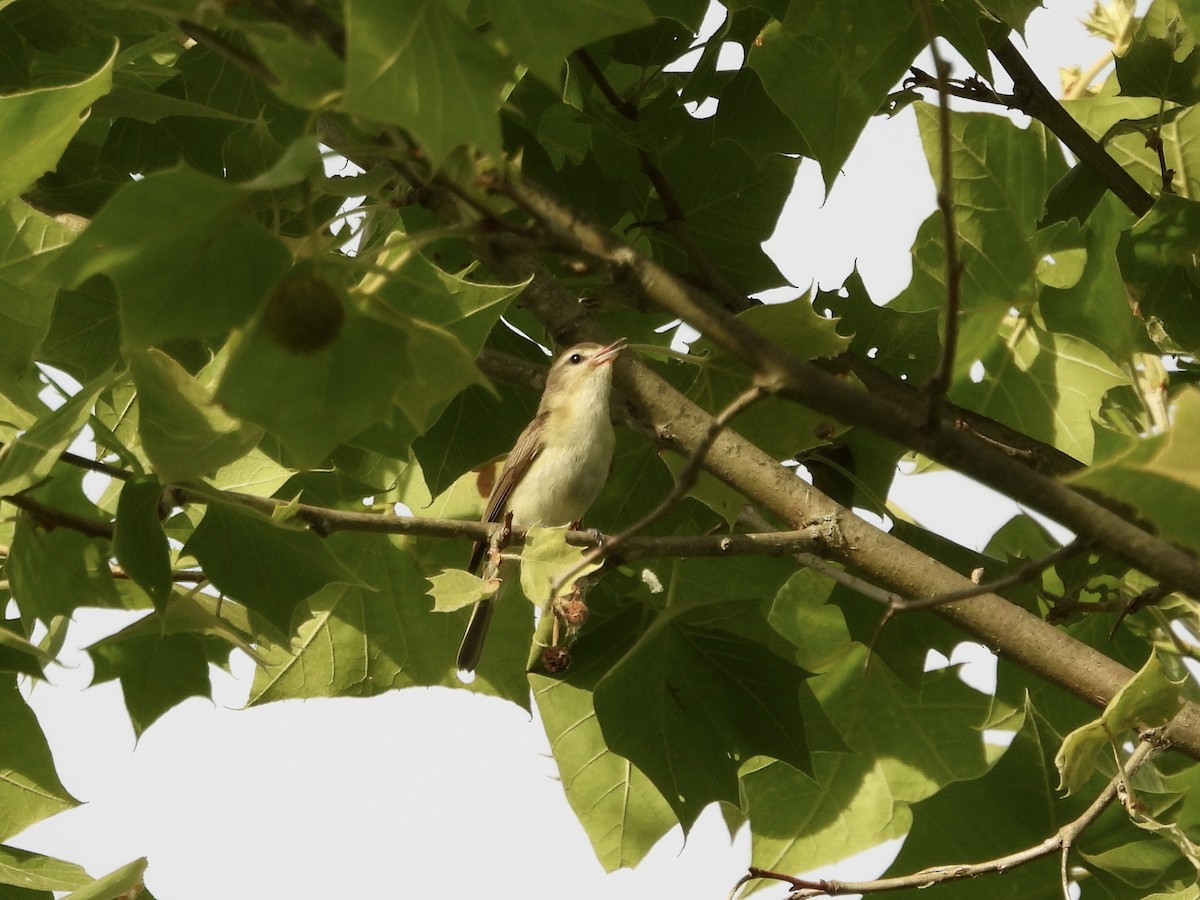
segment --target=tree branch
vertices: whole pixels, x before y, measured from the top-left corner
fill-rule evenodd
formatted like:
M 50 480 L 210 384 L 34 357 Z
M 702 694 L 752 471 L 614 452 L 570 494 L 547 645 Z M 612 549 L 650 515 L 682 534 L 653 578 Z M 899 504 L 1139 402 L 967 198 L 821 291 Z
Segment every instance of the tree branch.
M 1038 559 L 1030 560 L 1010 575 L 985 583 L 936 596 L 906 600 L 902 599 L 892 605 L 892 611 L 905 612 L 929 608 L 990 593 L 997 593 L 1030 581 L 1045 571 L 1065 560 L 1078 555 L 1086 550 L 1089 546 L 1086 541 L 1075 540 Z
M 931 867 L 909 875 L 859 882 L 845 882 L 823 879 L 809 880 L 752 866 L 731 892 L 731 898 L 744 885 L 754 880 L 767 879 L 782 881 L 795 889 L 788 900 L 803 900 L 814 897 L 877 893 L 905 889 L 920 889 L 988 874 L 997 874 L 1054 855 L 1061 855 L 1064 898 L 1070 900 L 1069 885 L 1066 875 L 1066 860 L 1071 848 L 1117 797 L 1127 795 L 1127 782 L 1162 746 L 1161 735 L 1149 734 L 1143 737 L 1122 768 L 1081 815 L 1038 844 L 985 862 Z

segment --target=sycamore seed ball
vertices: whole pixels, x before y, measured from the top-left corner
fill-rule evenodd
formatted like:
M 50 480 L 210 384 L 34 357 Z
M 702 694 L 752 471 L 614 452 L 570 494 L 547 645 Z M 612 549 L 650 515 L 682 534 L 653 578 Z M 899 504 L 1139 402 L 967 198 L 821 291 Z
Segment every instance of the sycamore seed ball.
M 294 272 L 279 282 L 272 291 L 265 310 L 263 324 L 270 339 L 286 352 L 296 355 L 310 355 L 330 347 L 340 334 L 345 316 L 343 301 L 336 290 L 320 276 L 310 272 Z

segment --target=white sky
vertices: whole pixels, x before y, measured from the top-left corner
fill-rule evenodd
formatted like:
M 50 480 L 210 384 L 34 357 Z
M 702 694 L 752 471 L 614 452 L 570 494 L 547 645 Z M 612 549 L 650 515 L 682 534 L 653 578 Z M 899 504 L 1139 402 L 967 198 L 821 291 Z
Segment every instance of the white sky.
M 246 657 L 235 658 L 234 675 L 213 671 L 214 702 L 192 698 L 168 713 L 135 744 L 116 682 L 88 688 L 92 664 L 79 648 L 127 624 L 130 614 L 82 609 L 77 615 L 64 663 L 33 689 L 29 700 L 47 733 L 63 782 L 85 805 L 34 826 L 11 843 L 83 864 L 94 876 L 106 873 L 142 855 L 150 857 L 146 885 L 162 900 L 210 900 L 214 897 L 322 900 L 333 897 L 498 897 L 653 900 L 664 897 L 723 898 L 749 863 L 749 838 L 743 830 L 732 842 L 716 809 L 706 811 L 685 843 L 678 829 L 665 837 L 637 869 L 605 876 L 566 801 L 540 725 L 509 704 L 459 691 L 414 688 L 366 700 L 292 701 L 242 711 L 253 671 Z M 874 120 L 825 204 L 817 165 L 806 160 L 769 250 L 795 285 L 839 286 L 856 261 L 874 297 L 891 297 L 907 283 L 911 270 L 908 253 L 918 225 L 935 207 L 911 109 L 890 120 Z M 979 548 L 1014 509 L 993 502 L 963 502 L 964 485 L 944 474 L 901 479 L 895 498 L 925 524 Z M 1092 0 L 1050 0 L 1052 10 L 1039 10 L 1030 18 L 1031 63 L 1057 93 L 1057 65 L 1088 65 L 1106 49 L 1079 25 Z M 869 866 L 841 866 L 822 875 L 871 878 L 883 864 L 877 859 Z

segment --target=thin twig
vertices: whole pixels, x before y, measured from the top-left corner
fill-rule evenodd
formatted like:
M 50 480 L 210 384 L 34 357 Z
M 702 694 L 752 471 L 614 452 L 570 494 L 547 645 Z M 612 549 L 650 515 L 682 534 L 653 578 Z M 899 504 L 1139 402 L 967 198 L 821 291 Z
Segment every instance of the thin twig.
M 182 18 L 178 23 L 181 31 L 198 44 L 205 46 L 229 60 L 255 78 L 269 85 L 277 85 L 281 80 L 267 66 L 251 53 L 229 42 L 219 34 L 199 24 Z
M 928 398 L 927 427 L 932 428 L 940 417 L 942 401 L 951 381 L 957 348 L 961 299 L 960 289 L 962 266 L 959 258 L 953 196 L 953 171 L 951 151 L 950 64 L 942 57 L 938 44 L 938 36 L 928 0 L 915 0 L 916 9 L 923 26 L 934 63 L 937 88 L 940 168 L 937 204 L 941 214 L 945 256 L 946 286 L 946 314 L 941 357 L 936 372 L 925 381 L 924 388 Z
M 982 583 L 956 591 L 930 597 L 900 600 L 893 605 L 893 611 L 904 612 L 927 609 L 937 606 L 988 594 L 995 594 L 1030 581 L 1042 573 L 1063 561 L 1078 555 L 1088 549 L 1090 542 L 1077 539 L 1040 558 L 1028 561 L 1013 573 L 986 583 Z
M 630 540 L 659 519 L 675 506 L 695 484 L 707 453 L 732 418 L 767 395 L 770 391 L 763 385 L 755 384 L 737 397 L 713 419 L 705 436 L 695 446 L 678 473 L 672 490 L 651 510 L 624 531 L 612 536 L 585 554 L 577 564 L 555 578 L 551 590 L 552 596 L 589 566 L 620 550 Z
M 111 522 L 86 517 L 45 505 L 26 494 L 16 494 L 0 498 L 24 511 L 41 527 L 47 530 L 61 527 L 84 534 L 89 537 L 111 539 L 115 529 Z
M 739 887 L 753 879 L 771 879 L 788 884 L 794 889 L 788 900 L 803 900 L 814 897 L 872 893 L 914 888 L 919 889 L 939 884 L 1003 872 L 1057 854 L 1066 855 L 1084 831 L 1094 823 L 1120 793 L 1125 792 L 1128 780 L 1163 746 L 1159 734 L 1151 733 L 1144 736 L 1123 767 L 1081 815 L 1038 844 L 1010 854 L 980 863 L 936 866 L 908 875 L 862 882 L 845 882 L 828 879 L 805 879 L 757 867 L 750 867 L 748 875 L 738 882 Z

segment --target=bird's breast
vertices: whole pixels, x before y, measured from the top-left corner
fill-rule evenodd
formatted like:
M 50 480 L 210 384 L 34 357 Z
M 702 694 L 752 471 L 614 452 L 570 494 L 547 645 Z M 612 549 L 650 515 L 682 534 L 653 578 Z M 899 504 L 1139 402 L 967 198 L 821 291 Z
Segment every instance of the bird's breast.
M 601 491 L 609 473 L 616 438 L 607 420 L 599 427 L 590 429 L 590 439 L 577 439 L 579 435 L 549 435 L 537 457 L 523 479 L 513 490 L 509 502 L 514 524 L 525 527 L 533 525 L 562 526 L 581 519 Z

